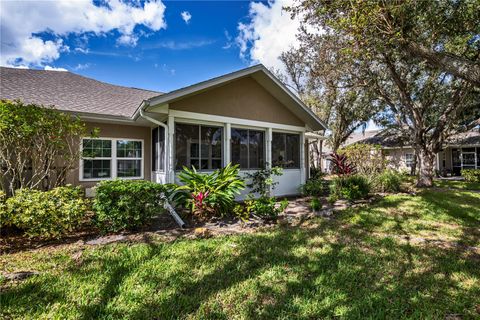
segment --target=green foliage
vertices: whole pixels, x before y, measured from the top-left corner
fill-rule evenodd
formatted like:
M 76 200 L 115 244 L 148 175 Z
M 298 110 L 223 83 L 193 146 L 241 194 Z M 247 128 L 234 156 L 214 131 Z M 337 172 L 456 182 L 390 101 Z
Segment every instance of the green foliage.
M 313 211 L 317 211 L 321 209 L 322 208 L 322 204 L 320 200 L 317 198 L 313 198 L 310 203 L 311 208 Z
M 183 193 L 182 197 L 177 197 L 186 205 L 190 208 L 192 213 L 201 217 L 205 217 L 211 215 L 223 215 L 231 213 L 235 205 L 235 196 L 239 194 L 245 187 L 245 182 L 239 175 L 239 165 L 231 165 L 230 163 L 224 168 L 218 169 L 209 174 L 197 172 L 195 168 L 191 169 L 184 167 L 182 172 L 179 175 L 179 179 L 184 185 L 177 188 L 178 193 Z
M 326 180 L 318 179 L 308 179 L 305 184 L 301 186 L 301 190 L 303 195 L 310 196 L 320 196 L 325 195 L 328 191 L 328 183 Z
M 471 182 L 480 182 L 480 169 L 463 169 L 461 170 L 461 174 L 465 179 L 466 181 Z
M 7 214 L 6 199 L 6 193 L 0 190 L 0 228 L 5 226 L 9 225 L 11 221 L 10 222 L 9 215 Z
M 145 224 L 154 216 L 163 210 L 159 203 L 159 195 L 167 190 L 166 186 L 154 182 L 139 180 L 108 180 L 100 182 L 96 188 L 96 192 L 93 206 L 95 213 L 94 221 L 101 231 L 106 232 L 117 232 L 121 230 L 133 229 L 141 226 Z
M 368 181 L 364 176 L 360 175 L 351 175 L 347 176 L 336 177 L 331 183 L 330 188 L 331 194 L 335 196 L 340 199 L 345 199 L 351 201 L 362 199 L 366 198 L 370 190 L 370 185 Z
M 245 207 L 247 211 L 260 217 L 264 219 L 275 220 L 278 216 L 281 213 L 285 210 L 288 205 L 288 199 L 281 200 L 278 204 L 275 197 L 262 196 L 257 199 L 249 199 L 245 201 Z
M 394 170 L 388 169 L 377 175 L 373 178 L 373 190 L 380 192 L 397 192 L 401 191 L 401 185 L 406 176 Z
M 19 228 L 24 230 L 28 236 L 42 238 L 46 239 L 51 238 L 58 238 L 74 230 L 82 221 L 85 217 L 86 212 L 88 208 L 88 201 L 84 198 L 84 194 L 80 187 L 68 187 L 58 187 L 46 192 L 33 189 L 25 189 L 17 190 L 14 196 L 7 199 L 5 203 L 6 210 L 6 220 L 2 214 L 2 225 L 14 225 Z
M 0 172 L 0 184 L 7 186 L 6 194 L 13 195 L 16 189 L 31 188 L 42 188 L 47 182 L 47 189 L 62 185 L 69 170 L 77 167 L 80 154 L 77 148 L 81 137 L 87 135 L 85 123 L 79 119 L 69 114 L 62 113 L 50 107 L 39 106 L 32 104 L 24 104 L 19 101 L 0 100 L 0 162 L 4 168 Z M 62 160 L 61 165 L 57 162 L 60 156 Z
M 278 182 L 274 182 L 273 177 L 276 176 L 281 176 L 283 173 L 283 169 L 280 167 L 274 167 L 270 168 L 265 168 L 258 170 L 253 173 L 246 173 L 248 179 L 251 179 L 251 182 L 247 185 L 251 190 L 252 193 L 256 193 L 263 197 L 267 197 L 270 193 L 270 192 L 274 190 Z
M 361 143 L 356 143 L 347 146 L 339 150 L 338 153 L 346 156 L 348 160 L 355 168 L 357 173 L 362 174 L 373 174 L 381 172 L 385 167 L 387 163 L 385 159 L 382 154 L 381 146 Z

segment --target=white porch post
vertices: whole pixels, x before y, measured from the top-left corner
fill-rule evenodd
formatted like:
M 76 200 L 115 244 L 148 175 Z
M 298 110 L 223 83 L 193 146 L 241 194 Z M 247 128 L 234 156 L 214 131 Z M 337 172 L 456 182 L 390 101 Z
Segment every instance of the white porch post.
M 166 166 L 166 180 L 170 183 L 174 183 L 175 178 L 174 169 L 174 135 L 175 129 L 174 116 L 170 115 L 168 117 L 168 135 L 167 140 L 168 138 L 168 145 L 167 143 L 168 148 L 167 150 L 168 154 Z
M 223 165 L 224 167 L 228 165 L 231 161 L 231 149 L 230 151 L 231 145 L 231 123 L 225 123 L 224 126 L 224 132 L 225 130 L 224 139 L 224 161 Z
M 267 168 L 271 168 L 272 166 L 272 128 L 267 128 L 266 135 L 266 166 Z
M 300 167 L 301 173 L 300 171 L 301 177 L 301 183 L 304 184 L 306 180 L 306 176 L 305 159 L 305 134 L 303 131 L 300 135 Z

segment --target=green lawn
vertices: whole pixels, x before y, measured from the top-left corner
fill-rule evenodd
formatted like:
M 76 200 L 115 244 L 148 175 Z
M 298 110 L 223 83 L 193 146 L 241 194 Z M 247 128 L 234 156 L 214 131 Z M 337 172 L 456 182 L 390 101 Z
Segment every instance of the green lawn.
M 480 182 L 468 182 L 463 180 L 459 180 L 455 181 L 455 180 L 451 181 L 441 180 L 437 180 L 435 181 L 435 185 L 436 187 L 445 188 L 450 188 L 468 190 L 473 190 L 480 191 Z
M 109 245 L 85 249 L 80 259 L 71 259 L 76 247 L 68 246 L 54 250 L 47 249 L 1 256 L 0 267 L 4 270 L 35 269 L 43 273 L 19 284 L 3 283 L 0 313 L 1 318 L 108 319 L 258 319 L 264 318 L 301 319 L 336 318 L 361 319 L 369 318 L 384 319 L 416 318 L 421 319 L 443 319 L 448 315 L 456 314 L 467 320 L 480 317 L 476 308 L 480 308 L 480 251 L 470 247 L 480 245 L 480 194 L 463 190 L 441 192 L 430 190 L 415 196 L 389 196 L 367 208 L 346 210 L 335 220 L 313 219 L 294 227 L 278 227 L 253 234 L 198 240 L 182 240 L 166 243 L 153 239 L 146 243 Z M 440 240 L 444 242 L 420 242 L 419 239 Z

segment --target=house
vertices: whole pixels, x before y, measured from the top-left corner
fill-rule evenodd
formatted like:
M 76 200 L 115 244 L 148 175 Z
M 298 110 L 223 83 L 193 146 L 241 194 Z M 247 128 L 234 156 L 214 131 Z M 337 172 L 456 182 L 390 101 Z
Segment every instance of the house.
M 124 87 L 105 83 L 68 72 L 5 68 L 0 68 L 0 98 L 53 106 L 59 110 L 80 116 L 90 129 L 98 128 L 100 132 L 98 139 L 83 137 L 80 148 L 96 156 L 91 158 L 82 158 L 78 167 L 68 178 L 68 182 L 89 189 L 102 180 L 118 178 L 127 179 L 145 179 L 160 183 L 175 182 L 179 171 L 184 166 L 197 168 L 205 173 L 222 167 L 231 162 L 240 165 L 242 174 L 253 171 L 270 164 L 284 167 L 284 175 L 278 178 L 279 182 L 274 195 L 295 195 L 308 176 L 308 149 L 305 136 L 307 132 L 327 129 L 319 118 L 262 65 L 257 65 L 167 93 Z
M 480 169 L 480 132 L 478 128 L 467 132 L 457 134 L 452 136 L 446 140 L 444 147 L 436 156 L 436 170 L 442 176 L 459 176 L 462 169 Z M 393 137 L 384 131 L 378 131 L 366 138 L 356 141 L 359 143 L 376 144 L 381 146 L 383 155 L 384 155 L 390 167 L 399 170 L 410 170 L 414 162 L 415 153 L 409 143 L 398 138 Z

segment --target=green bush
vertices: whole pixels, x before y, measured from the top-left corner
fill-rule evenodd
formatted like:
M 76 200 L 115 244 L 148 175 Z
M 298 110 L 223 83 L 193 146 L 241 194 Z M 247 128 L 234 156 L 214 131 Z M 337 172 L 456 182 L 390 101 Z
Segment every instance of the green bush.
M 95 216 L 94 220 L 99 229 L 104 232 L 115 232 L 137 228 L 145 224 L 154 216 L 164 209 L 158 203 L 160 193 L 166 192 L 168 186 L 148 181 L 138 180 L 118 180 L 101 181 L 96 188 L 96 192 L 93 207 L 95 212 Z
M 467 182 L 480 182 L 480 169 L 462 169 L 461 171 L 461 175 L 464 177 Z
M 7 215 L 6 198 L 6 194 L 2 191 L 0 189 L 0 228 L 3 227 L 7 226 L 11 224 L 11 220 L 8 214 Z
M 351 201 L 362 199 L 367 197 L 370 190 L 370 185 L 368 181 L 364 176 L 358 175 L 348 175 L 344 176 L 338 177 L 332 180 L 330 187 L 330 191 L 333 196 L 339 199 L 345 199 Z
M 177 188 L 177 193 L 183 193 L 183 198 L 180 195 L 175 198 L 182 200 L 184 205 L 190 207 L 192 213 L 203 218 L 213 215 L 220 215 L 231 214 L 235 206 L 235 196 L 240 194 L 241 190 L 245 189 L 245 182 L 239 175 L 239 169 L 238 165 L 233 165 L 229 164 L 224 168 L 218 169 L 209 174 L 196 172 L 195 168 L 191 169 L 184 167 L 183 171 L 179 174 L 179 179 L 184 185 Z
M 263 219 L 269 219 L 273 220 L 277 218 L 279 214 L 285 210 L 288 205 L 288 201 L 289 200 L 285 199 L 277 203 L 275 197 L 262 196 L 257 199 L 247 199 L 245 202 L 245 208 L 250 214 L 254 214 L 259 217 Z
M 401 189 L 401 185 L 403 181 L 404 177 L 402 174 L 396 171 L 387 169 L 382 172 L 374 177 L 373 182 L 374 187 L 375 191 L 382 192 L 399 192 Z
M 310 204 L 311 208 L 313 211 L 317 211 L 321 209 L 322 208 L 322 204 L 318 198 L 315 198 L 311 200 Z
M 5 203 L 7 220 L 2 222 L 2 226 L 4 223 L 14 225 L 23 230 L 29 237 L 50 238 L 57 238 L 74 230 L 84 219 L 88 206 L 88 201 L 84 198 L 84 194 L 80 187 L 58 187 L 48 191 L 41 191 L 33 189 L 21 189 L 16 191 L 14 196 L 7 199 Z
M 301 186 L 301 193 L 307 196 L 320 196 L 325 195 L 328 191 L 328 182 L 324 180 L 318 179 L 309 179 L 311 180 L 307 180 L 305 184 Z

